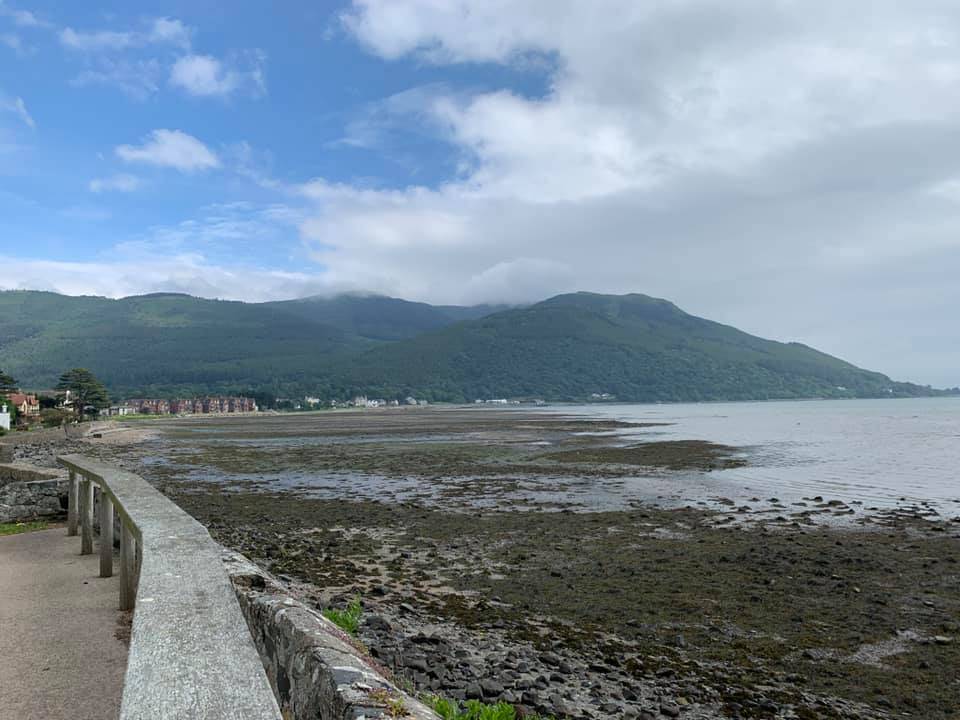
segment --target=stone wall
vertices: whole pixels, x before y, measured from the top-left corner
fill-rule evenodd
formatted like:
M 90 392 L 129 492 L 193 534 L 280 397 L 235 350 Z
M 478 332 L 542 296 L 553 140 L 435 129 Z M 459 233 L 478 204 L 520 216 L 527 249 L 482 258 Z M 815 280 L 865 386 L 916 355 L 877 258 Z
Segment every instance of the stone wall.
M 56 518 L 66 514 L 68 487 L 68 482 L 64 473 L 39 471 L 29 466 L 13 465 L 0 465 L 0 522 L 18 522 L 43 518 Z
M 397 688 L 367 654 L 357 647 L 352 638 L 318 612 L 289 596 L 274 578 L 240 554 L 224 549 L 224 562 L 236 590 L 240 605 L 263 661 L 270 681 L 285 717 L 294 720 L 347 720 L 400 717 L 422 720 L 438 720 L 438 716 L 426 706 Z
M 112 421 L 90 421 L 82 423 L 70 423 L 60 427 L 44 428 L 39 428 L 17 431 L 7 435 L 0 439 L 0 445 L 28 445 L 40 443 L 46 443 L 81 438 L 111 430 L 118 425 Z

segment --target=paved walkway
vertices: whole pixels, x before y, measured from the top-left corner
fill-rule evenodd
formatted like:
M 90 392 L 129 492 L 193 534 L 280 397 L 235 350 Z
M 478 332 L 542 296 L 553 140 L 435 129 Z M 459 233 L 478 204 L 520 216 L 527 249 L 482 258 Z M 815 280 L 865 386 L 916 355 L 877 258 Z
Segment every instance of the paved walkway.
M 115 637 L 118 629 L 118 578 L 99 579 L 99 555 L 80 556 L 80 537 L 67 537 L 64 527 L 0 538 L 0 717 L 21 720 L 109 720 L 118 716 L 127 654 L 126 646 Z

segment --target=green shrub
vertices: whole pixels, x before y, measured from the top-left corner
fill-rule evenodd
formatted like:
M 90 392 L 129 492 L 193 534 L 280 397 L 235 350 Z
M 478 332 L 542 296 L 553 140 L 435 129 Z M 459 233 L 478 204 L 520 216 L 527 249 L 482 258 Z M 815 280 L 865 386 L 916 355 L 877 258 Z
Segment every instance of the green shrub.
M 456 702 L 450 699 L 437 696 L 427 696 L 424 701 L 444 720 L 517 720 L 518 716 L 515 707 L 509 704 L 501 702 L 488 704 L 475 700 L 468 700 L 462 709 Z M 551 720 L 553 719 L 527 715 L 527 720 Z
M 428 696 L 425 700 L 428 705 L 444 720 L 458 720 L 461 716 L 459 707 L 454 701 L 447 698 L 443 698 L 438 696 Z
M 362 612 L 361 600 L 359 596 L 355 596 L 344 611 L 330 608 L 323 611 L 323 615 L 345 631 L 352 635 L 356 635 L 359 627 L 359 622 Z

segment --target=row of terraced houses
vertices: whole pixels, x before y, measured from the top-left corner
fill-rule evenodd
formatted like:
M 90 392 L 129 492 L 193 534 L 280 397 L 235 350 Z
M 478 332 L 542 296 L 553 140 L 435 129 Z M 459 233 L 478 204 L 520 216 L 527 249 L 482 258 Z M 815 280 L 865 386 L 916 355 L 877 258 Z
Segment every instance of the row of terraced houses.
M 256 412 L 258 408 L 255 400 L 246 397 L 222 396 L 184 399 L 132 399 L 127 401 L 125 406 L 110 409 L 117 410 L 116 414 L 127 414 L 124 409 L 131 413 L 151 414 L 155 415 L 182 414 L 219 414 Z

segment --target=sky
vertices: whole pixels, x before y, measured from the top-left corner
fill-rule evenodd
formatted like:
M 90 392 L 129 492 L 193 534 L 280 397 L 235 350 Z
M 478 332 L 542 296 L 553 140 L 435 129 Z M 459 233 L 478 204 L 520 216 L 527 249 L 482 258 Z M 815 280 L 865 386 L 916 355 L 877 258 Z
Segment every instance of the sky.
M 777 340 L 797 340 L 899 379 L 944 386 L 960 385 L 960 8 L 956 0 L 601 0 L 354 0 L 350 2 L 231 2 L 229 12 L 212 0 L 94 2 L 0 1 L 0 287 L 119 297 L 163 290 L 251 302 L 359 290 L 436 303 L 527 303 L 568 291 L 639 292 L 669 299 L 687 311 Z

